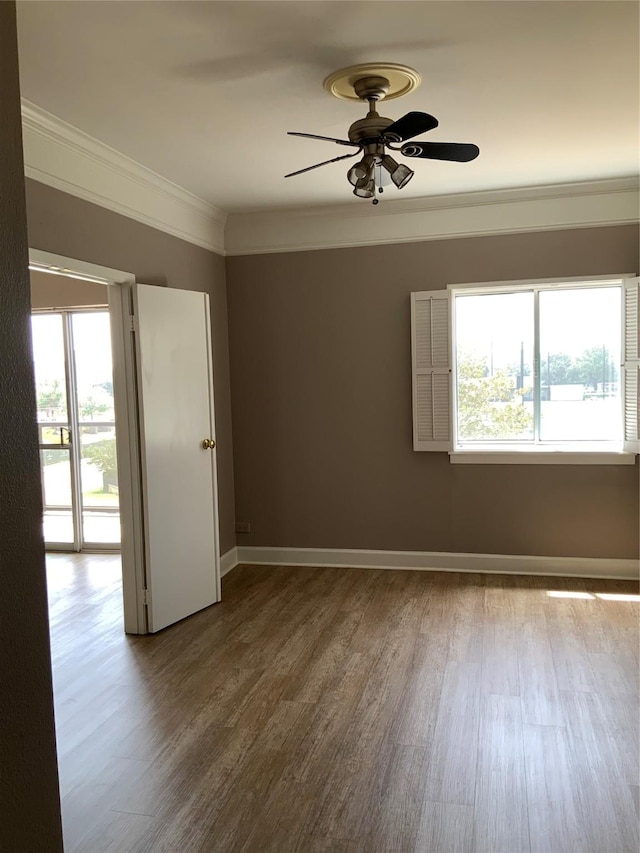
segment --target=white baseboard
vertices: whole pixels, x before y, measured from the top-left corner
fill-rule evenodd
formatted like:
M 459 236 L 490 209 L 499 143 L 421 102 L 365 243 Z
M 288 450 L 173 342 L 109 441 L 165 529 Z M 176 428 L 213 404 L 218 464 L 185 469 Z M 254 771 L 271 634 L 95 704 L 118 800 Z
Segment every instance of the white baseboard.
M 640 560 L 622 559 L 479 554 L 469 553 L 399 551 L 238 546 L 224 555 L 223 562 L 229 556 L 229 572 L 232 551 L 236 552 L 237 562 L 258 565 L 276 565 L 351 568 L 373 568 L 377 569 L 464 572 L 474 572 L 492 574 L 508 574 L 637 580 L 640 576 Z
M 222 578 L 231 571 L 240 562 L 238 558 L 238 547 L 233 547 L 220 557 L 220 573 Z

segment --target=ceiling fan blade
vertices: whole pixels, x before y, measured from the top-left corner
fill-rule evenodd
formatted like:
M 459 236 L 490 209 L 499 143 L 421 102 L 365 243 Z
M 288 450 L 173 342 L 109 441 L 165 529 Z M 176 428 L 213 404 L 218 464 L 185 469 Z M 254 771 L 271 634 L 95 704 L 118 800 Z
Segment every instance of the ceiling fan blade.
M 461 162 L 468 162 L 475 159 L 479 154 L 479 148 L 474 144 L 427 142 L 418 141 L 402 145 L 401 152 L 404 156 L 428 159 L 432 159 Z
M 288 135 L 292 135 L 306 138 L 322 140 L 327 141 L 331 141 L 338 144 L 355 147 L 360 147 L 359 143 L 352 142 L 348 140 L 343 140 L 335 138 L 312 134 L 297 132 L 288 132 Z
M 418 134 L 432 130 L 438 126 L 438 121 L 434 116 L 421 112 L 413 111 L 406 114 L 384 130 L 382 135 L 395 137 L 394 141 L 402 142 L 413 137 Z
M 334 162 L 352 157 L 357 156 L 360 150 L 356 151 L 356 152 L 344 155 L 339 156 L 316 164 L 288 174 L 284 176 L 286 177 L 295 176 Z

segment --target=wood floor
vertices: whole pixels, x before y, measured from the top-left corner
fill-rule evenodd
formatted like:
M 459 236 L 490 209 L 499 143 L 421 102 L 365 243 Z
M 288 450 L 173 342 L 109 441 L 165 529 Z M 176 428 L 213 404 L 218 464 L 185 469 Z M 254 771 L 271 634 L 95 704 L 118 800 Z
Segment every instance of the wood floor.
M 547 591 L 637 594 L 637 585 L 626 582 L 457 574 L 330 569 L 239 567 L 223 580 L 223 602 L 153 637 L 128 637 L 122 634 L 119 565 L 115 557 L 54 555 L 48 561 L 56 705 L 66 850 L 70 853 L 186 853 L 223 851 L 253 853 L 450 853 L 612 853 L 638 851 L 638 602 L 548 596 Z

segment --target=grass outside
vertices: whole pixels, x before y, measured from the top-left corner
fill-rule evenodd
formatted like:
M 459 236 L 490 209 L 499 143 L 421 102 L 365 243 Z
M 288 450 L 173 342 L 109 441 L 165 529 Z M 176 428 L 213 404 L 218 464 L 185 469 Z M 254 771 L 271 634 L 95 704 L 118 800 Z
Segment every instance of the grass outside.
M 85 508 L 90 507 L 112 507 L 117 508 L 119 504 L 118 494 L 107 493 L 99 489 L 96 490 L 88 491 L 83 492 L 83 505 Z
M 41 427 L 41 442 L 44 443 L 57 444 L 61 444 L 61 436 L 59 427 L 55 428 L 49 427 Z

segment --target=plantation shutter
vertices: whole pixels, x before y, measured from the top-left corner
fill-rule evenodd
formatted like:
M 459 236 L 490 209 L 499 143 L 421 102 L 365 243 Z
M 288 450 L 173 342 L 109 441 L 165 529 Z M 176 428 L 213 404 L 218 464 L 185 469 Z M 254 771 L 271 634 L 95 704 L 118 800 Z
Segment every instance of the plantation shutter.
M 624 361 L 623 370 L 624 392 L 624 450 L 631 452 L 640 452 L 640 325 L 639 321 L 640 299 L 640 278 L 625 279 L 624 302 Z
M 449 451 L 451 444 L 451 365 L 449 307 L 449 291 L 411 293 L 412 386 L 413 396 L 413 427 L 414 451 Z

